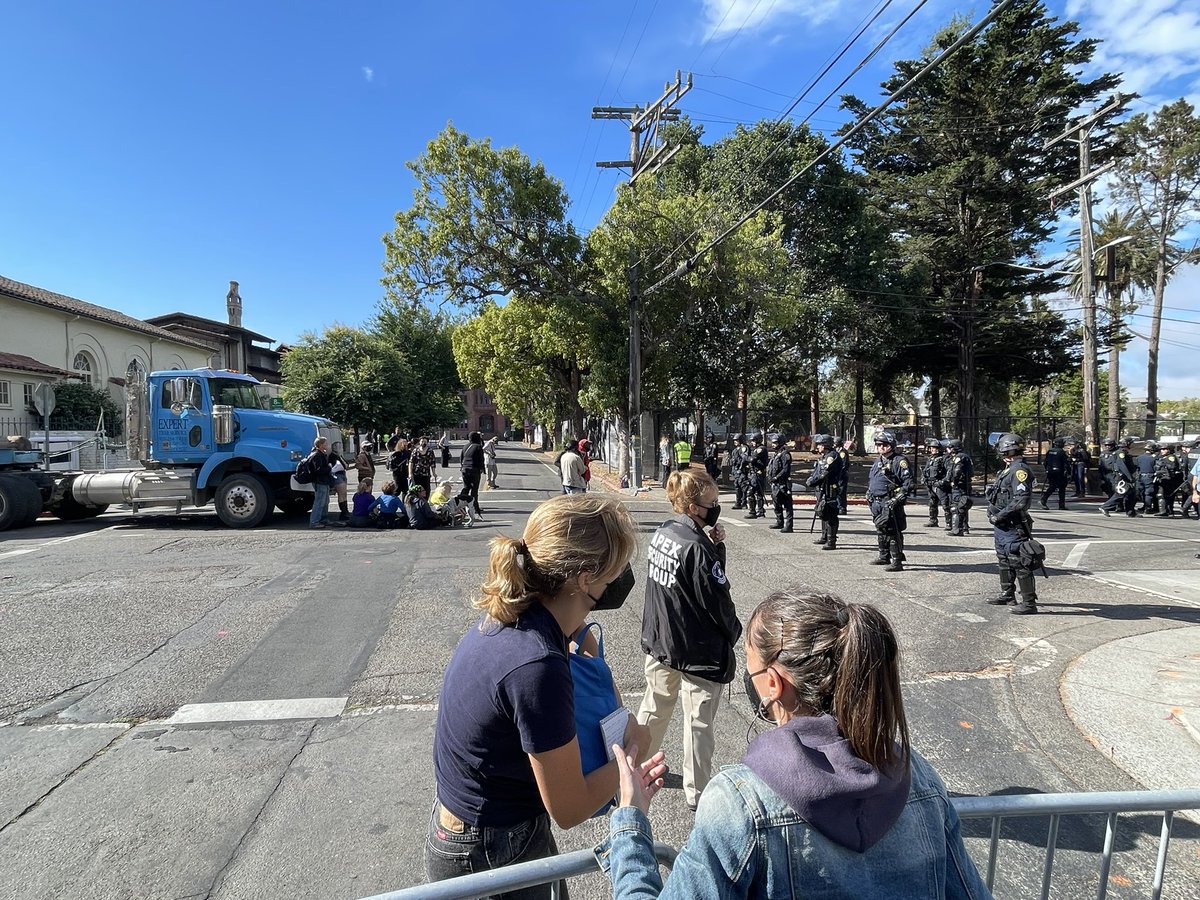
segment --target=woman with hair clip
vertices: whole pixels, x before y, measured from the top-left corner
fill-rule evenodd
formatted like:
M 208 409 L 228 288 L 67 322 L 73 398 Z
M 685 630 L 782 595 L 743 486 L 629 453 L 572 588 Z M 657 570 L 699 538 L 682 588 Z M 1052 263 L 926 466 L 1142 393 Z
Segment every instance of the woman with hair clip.
M 774 593 L 756 608 L 746 630 L 746 692 L 756 716 L 775 726 L 752 740 L 741 763 L 721 769 L 702 795 L 694 828 L 663 886 L 653 852 L 648 807 L 663 782 L 652 773 L 636 769 L 621 753 L 620 806 L 611 814 L 609 839 L 595 853 L 612 882 L 614 897 L 732 898 L 751 897 L 794 897 L 987 898 L 991 896 L 964 848 L 957 815 L 936 772 L 910 745 L 900 689 L 897 640 L 886 617 L 872 605 L 845 603 L 836 597 L 793 590 Z
M 629 561 L 634 550 L 636 528 L 624 505 L 612 499 L 586 495 L 563 495 L 538 505 L 530 517 L 521 539 L 500 536 L 492 539 L 488 575 L 474 604 L 484 614 L 457 646 L 445 673 L 433 743 L 437 793 L 425 846 L 426 877 L 434 881 L 556 854 L 549 819 L 565 830 L 581 823 L 606 804 L 618 790 L 618 771 L 615 759 L 584 775 L 576 729 L 571 668 L 567 657 L 569 636 L 577 635 L 592 611 L 621 607 L 635 580 Z M 649 733 L 630 716 L 624 733 L 624 746 L 631 759 L 649 745 Z M 549 884 L 505 894 L 505 898 L 549 898 Z M 658 777 L 664 770 L 661 753 L 635 768 L 641 773 Z

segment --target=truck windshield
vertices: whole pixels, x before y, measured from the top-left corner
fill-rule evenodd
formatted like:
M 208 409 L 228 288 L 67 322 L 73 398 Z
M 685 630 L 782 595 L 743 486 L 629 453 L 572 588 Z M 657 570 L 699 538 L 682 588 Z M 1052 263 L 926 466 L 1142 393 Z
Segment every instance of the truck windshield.
M 221 378 L 210 379 L 210 393 L 214 405 L 226 405 L 241 409 L 265 409 L 264 403 L 254 384 L 242 380 Z

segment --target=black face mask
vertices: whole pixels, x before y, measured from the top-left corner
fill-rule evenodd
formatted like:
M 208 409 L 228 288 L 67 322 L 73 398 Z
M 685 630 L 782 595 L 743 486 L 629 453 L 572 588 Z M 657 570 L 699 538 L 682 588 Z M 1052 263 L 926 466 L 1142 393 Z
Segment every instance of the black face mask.
M 710 507 L 706 507 L 700 506 L 701 509 L 705 509 L 704 523 L 706 527 L 712 527 L 717 524 L 721 511 L 721 506 L 719 502 Z
M 631 564 L 627 563 L 626 567 L 616 579 L 609 583 L 599 598 L 593 597 L 589 594 L 595 605 L 593 610 L 614 610 L 622 607 L 635 584 L 635 577 Z

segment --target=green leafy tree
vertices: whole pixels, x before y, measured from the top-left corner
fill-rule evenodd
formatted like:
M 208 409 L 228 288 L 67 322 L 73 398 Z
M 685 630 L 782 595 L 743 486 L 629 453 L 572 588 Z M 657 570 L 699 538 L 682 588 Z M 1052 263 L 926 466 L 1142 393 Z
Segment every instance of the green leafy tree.
M 453 336 L 458 326 L 449 316 L 433 312 L 421 305 L 404 305 L 385 301 L 369 327 L 370 331 L 386 344 L 401 351 L 408 361 L 411 374 L 411 388 L 403 399 L 403 415 L 388 423 L 387 430 L 396 427 L 415 432 L 458 425 L 463 420 L 464 408 L 461 391 L 464 386 L 458 375 L 453 347 Z
M 1029 299 L 1055 289 L 1053 277 L 1029 278 L 992 263 L 1034 258 L 1038 246 L 1050 236 L 1058 215 L 1044 200 L 1052 188 L 1077 178 L 1076 162 L 1063 153 L 1042 149 L 1047 141 L 1064 130 L 1074 112 L 1115 89 L 1119 79 L 1111 74 L 1085 80 L 1078 75 L 1095 54 L 1096 40 L 1077 40 L 1078 25 L 1051 18 L 1041 0 L 1021 0 L 1000 14 L 992 24 L 850 141 L 870 186 L 873 204 L 888 211 L 892 231 L 900 236 L 903 255 L 928 278 L 922 298 L 909 298 L 919 311 L 926 346 L 911 356 L 911 367 L 934 378 L 957 378 L 955 403 L 959 434 L 973 442 L 979 409 L 978 380 L 1039 382 L 1075 364 L 1070 330 L 1062 318 L 1049 313 L 1034 321 Z M 958 20 L 938 33 L 921 59 L 901 61 L 883 87 L 884 94 L 893 92 L 964 32 L 967 23 Z M 843 105 L 858 116 L 870 108 L 863 101 L 847 96 Z
M 305 333 L 282 360 L 283 398 L 287 407 L 311 414 L 324 416 L 345 426 L 366 430 L 386 431 L 398 423 L 408 423 L 410 406 L 416 383 L 414 368 L 405 352 L 376 334 L 342 325 L 332 325 L 320 335 Z
M 54 384 L 55 407 L 50 420 L 60 427 L 94 430 L 103 414 L 106 433 L 120 436 L 124 431 L 124 412 L 105 390 L 84 382 L 71 380 Z M 36 409 L 30 405 L 27 411 L 37 416 Z
M 1152 239 L 1151 250 L 1155 266 L 1153 285 L 1153 309 L 1148 344 L 1146 406 L 1144 436 L 1151 439 L 1156 434 L 1158 409 L 1158 375 L 1162 309 L 1166 284 L 1182 262 L 1197 258 L 1193 253 L 1183 254 L 1177 242 L 1178 234 L 1200 217 L 1200 121 L 1191 104 L 1182 99 L 1162 107 L 1152 115 L 1139 114 L 1132 117 L 1118 129 L 1128 155 L 1118 165 L 1115 186 L 1116 197 L 1128 209 L 1134 212 Z

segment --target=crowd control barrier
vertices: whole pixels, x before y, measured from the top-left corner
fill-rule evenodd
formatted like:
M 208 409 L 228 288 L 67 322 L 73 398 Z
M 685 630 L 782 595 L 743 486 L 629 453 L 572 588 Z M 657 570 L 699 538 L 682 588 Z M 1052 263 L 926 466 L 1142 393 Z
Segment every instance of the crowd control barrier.
M 1154 813 L 1163 815 L 1157 857 L 1150 897 L 1159 900 L 1162 892 L 1175 813 L 1182 810 L 1200 810 L 1200 789 L 1138 792 L 1104 792 L 956 797 L 951 800 L 962 821 L 990 820 L 990 839 L 986 866 L 980 866 L 989 888 L 993 887 L 999 860 L 1002 822 L 1007 819 L 1049 816 L 1039 898 L 1048 899 L 1061 817 L 1099 814 L 1107 816 L 1097 892 L 1098 900 L 1106 897 L 1120 813 Z M 362 900 L 467 900 L 541 884 L 552 884 L 552 897 L 558 900 L 557 881 L 598 870 L 598 864 L 590 848 L 483 872 L 376 895 Z M 656 842 L 654 848 L 658 861 L 669 866 L 678 854 L 672 846 Z

